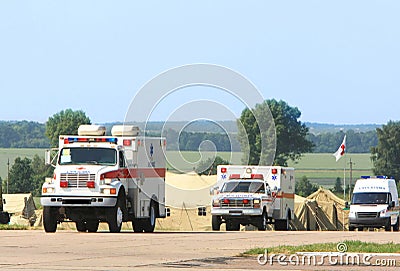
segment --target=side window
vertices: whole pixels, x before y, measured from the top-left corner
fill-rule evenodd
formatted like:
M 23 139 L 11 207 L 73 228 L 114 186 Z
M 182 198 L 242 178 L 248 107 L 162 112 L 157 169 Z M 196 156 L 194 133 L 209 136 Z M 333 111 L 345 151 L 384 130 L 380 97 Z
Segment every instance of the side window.
M 122 167 L 126 167 L 125 162 L 124 153 L 121 151 L 119 151 L 119 166 Z

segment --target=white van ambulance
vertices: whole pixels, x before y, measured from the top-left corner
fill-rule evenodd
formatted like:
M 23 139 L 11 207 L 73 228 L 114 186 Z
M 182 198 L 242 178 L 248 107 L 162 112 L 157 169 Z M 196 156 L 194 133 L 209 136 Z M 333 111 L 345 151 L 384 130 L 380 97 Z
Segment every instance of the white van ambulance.
M 349 230 L 353 231 L 357 228 L 362 231 L 365 228 L 379 228 L 384 227 L 386 231 L 391 231 L 392 226 L 394 231 L 399 231 L 399 205 L 398 194 L 395 180 L 387 178 L 386 176 L 377 176 L 375 177 L 363 176 L 358 181 L 357 179 L 353 192 L 349 215 Z

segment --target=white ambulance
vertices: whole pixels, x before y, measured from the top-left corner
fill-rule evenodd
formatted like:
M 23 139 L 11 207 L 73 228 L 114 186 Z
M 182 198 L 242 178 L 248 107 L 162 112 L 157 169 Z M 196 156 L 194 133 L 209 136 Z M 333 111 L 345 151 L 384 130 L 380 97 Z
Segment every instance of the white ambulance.
M 379 228 L 384 227 L 386 231 L 391 231 L 391 227 L 395 231 L 399 231 L 399 205 L 398 194 L 395 179 L 389 179 L 385 176 L 378 176 L 374 177 L 364 176 L 358 180 L 357 179 L 353 192 L 349 215 L 349 230 L 352 231 L 357 227 L 359 231 L 365 228 Z
M 217 169 L 217 186 L 214 188 L 211 211 L 212 217 L 212 230 L 220 230 L 221 223 L 226 223 L 226 231 L 239 230 L 241 225 L 252 225 L 256 227 L 260 230 L 266 230 L 267 224 L 274 224 L 275 230 L 289 230 L 289 222 L 294 216 L 294 200 L 295 180 L 294 169 L 285 167 L 275 166 L 256 166 L 220 165 Z
M 165 203 L 165 182 L 166 164 L 164 155 L 166 144 L 165 138 L 152 138 L 139 135 L 139 129 L 133 126 L 123 125 L 117 125 L 112 128 L 111 136 L 105 136 L 106 127 L 95 125 L 80 125 L 77 135 L 60 135 L 57 155 L 52 160 L 50 151 L 46 151 L 46 163 L 52 163 L 55 167 L 53 177 L 45 182 L 42 187 L 41 203 L 43 207 L 43 220 L 45 232 L 56 232 L 58 222 L 75 222 L 77 230 L 83 232 L 96 232 L 100 222 L 107 222 L 111 232 L 120 232 L 123 221 L 132 221 L 134 232 L 153 232 L 157 216 L 161 218 L 166 216 Z

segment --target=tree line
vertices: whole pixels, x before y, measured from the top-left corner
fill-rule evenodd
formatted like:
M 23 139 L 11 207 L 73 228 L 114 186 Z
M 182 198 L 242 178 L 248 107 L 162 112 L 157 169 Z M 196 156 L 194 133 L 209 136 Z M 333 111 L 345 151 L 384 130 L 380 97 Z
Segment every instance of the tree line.
M 49 139 L 45 134 L 46 128 L 46 124 L 37 122 L 27 121 L 0 121 L 0 148 L 49 148 L 51 144 Z M 344 133 L 347 133 L 347 151 L 350 153 L 369 153 L 372 147 L 376 147 L 378 143 L 378 138 L 376 130 L 362 132 L 358 132 L 353 130 L 347 130 L 346 132 L 341 131 L 337 132 L 327 132 L 319 134 L 308 133 L 306 139 L 312 142 L 314 146 L 311 152 L 318 153 L 333 153 L 340 144 L 343 139 Z M 166 136 L 168 144 L 167 145 L 168 150 L 197 151 L 200 145 L 203 141 L 210 141 L 214 143 L 217 151 L 241 151 L 240 144 L 237 139 L 237 133 L 231 133 L 227 134 L 212 132 L 201 132 L 183 131 L 180 133 L 172 129 L 168 129 L 163 136 Z M 204 147 L 207 149 L 207 143 Z M 53 144 L 57 144 L 56 140 Z

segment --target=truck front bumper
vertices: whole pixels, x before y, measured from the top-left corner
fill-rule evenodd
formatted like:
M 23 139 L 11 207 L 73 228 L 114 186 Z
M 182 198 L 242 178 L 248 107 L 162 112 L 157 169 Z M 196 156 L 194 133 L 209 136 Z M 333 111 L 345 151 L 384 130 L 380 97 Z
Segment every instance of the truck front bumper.
M 212 208 L 211 213 L 212 215 L 231 216 L 261 216 L 262 214 L 262 210 L 260 209 L 244 209 L 224 208 Z
M 41 206 L 61 207 L 65 206 L 66 207 L 112 207 L 116 205 L 117 201 L 117 197 L 92 197 L 66 196 L 62 196 L 53 195 L 49 196 L 41 196 Z

